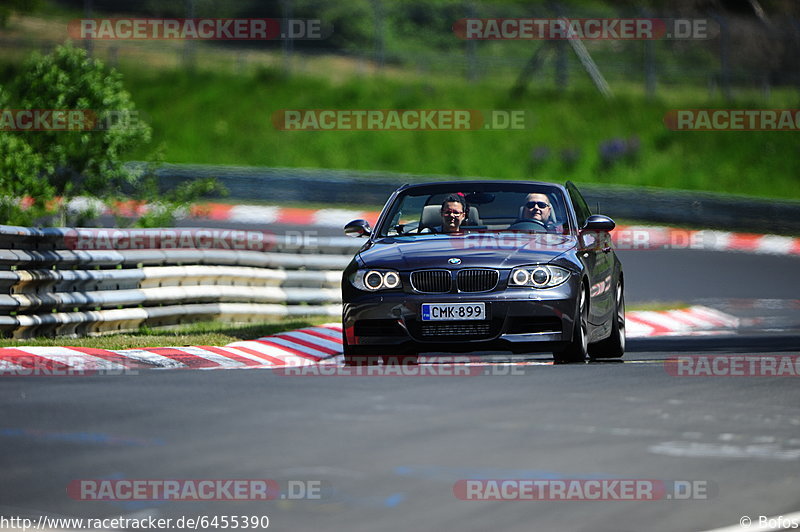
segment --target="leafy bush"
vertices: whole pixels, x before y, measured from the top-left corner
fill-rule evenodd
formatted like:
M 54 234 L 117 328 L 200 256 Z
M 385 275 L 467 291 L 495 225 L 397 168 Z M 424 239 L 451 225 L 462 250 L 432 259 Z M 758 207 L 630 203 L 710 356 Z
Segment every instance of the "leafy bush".
M 205 193 L 218 190 L 214 180 L 198 181 L 180 189 L 164 193 L 158 189 L 150 167 L 132 169 L 124 166 L 122 158 L 133 150 L 140 150 L 151 140 L 151 127 L 141 119 L 129 93 L 124 88 L 121 74 L 105 67 L 101 61 L 88 57 L 85 51 L 67 44 L 44 56 L 35 54 L 26 62 L 13 87 L 18 99 L 10 105 L 6 93 L 0 93 L 0 109 L 51 110 L 79 110 L 83 112 L 79 126 L 69 130 L 24 131 L 16 132 L 0 131 L 0 210 L 4 223 L 28 225 L 45 214 L 59 213 L 59 224 L 85 222 L 98 214 L 90 208 L 75 212 L 68 212 L 69 201 L 79 196 L 88 196 L 109 204 L 128 198 L 154 204 L 154 208 L 141 221 L 140 225 L 171 222 L 181 207 Z M 89 201 L 85 205 L 96 206 L 98 201 Z
M 47 168 L 42 156 L 34 151 L 22 136 L 11 134 L 0 130 L 0 191 L 0 223 L 28 225 L 37 218 L 45 214 L 48 209 L 47 200 L 53 197 L 53 190 L 49 183 L 39 177 Z M 6 107 L 7 97 L 5 91 L 0 86 L 0 109 Z
M 9 18 L 13 12 L 28 13 L 34 11 L 39 8 L 41 4 L 41 0 L 2 0 L 0 3 L 0 28 L 5 27 L 8 23 Z

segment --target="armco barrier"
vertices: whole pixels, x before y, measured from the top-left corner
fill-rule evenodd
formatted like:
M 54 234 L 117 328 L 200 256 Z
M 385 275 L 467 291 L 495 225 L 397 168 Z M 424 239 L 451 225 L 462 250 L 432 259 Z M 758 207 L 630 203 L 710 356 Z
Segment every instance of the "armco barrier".
M 461 181 L 471 179 L 491 179 L 491 177 L 466 177 L 325 169 L 297 168 L 245 167 L 215 165 L 163 164 L 156 172 L 161 188 L 171 189 L 184 182 L 203 177 L 215 177 L 229 190 L 231 198 L 270 201 L 279 196 L 284 202 L 321 202 L 329 205 L 342 204 L 373 205 L 376 211 L 394 190 L 404 183 L 435 181 Z M 659 224 L 716 228 L 738 231 L 794 235 L 800 234 L 800 201 L 783 201 L 695 191 L 687 191 L 642 187 L 588 184 L 578 184 L 593 211 L 598 205 L 601 212 L 617 219 L 626 219 Z M 568 177 L 538 177 L 543 180 L 564 180 Z M 133 169 L 142 163 L 128 163 Z
M 318 238 L 300 245 L 293 239 L 270 236 L 266 250 L 210 248 L 106 249 L 75 249 L 81 243 L 90 248 L 92 231 L 103 234 L 112 233 L 129 247 L 132 235 L 142 235 L 142 231 L 162 231 L 169 233 L 211 231 L 187 228 L 155 230 L 32 229 L 0 225 L 0 334 L 17 338 L 51 335 L 79 336 L 137 329 L 141 325 L 161 327 L 199 319 L 223 319 L 243 322 L 290 316 L 339 316 L 341 310 L 339 289 L 342 270 L 365 240 L 346 237 Z M 612 234 L 621 249 L 698 249 L 800 256 L 800 240 L 772 235 L 754 235 L 621 226 Z M 647 245 L 643 247 L 631 246 L 631 242 L 641 243 L 633 231 L 641 232 Z M 86 237 L 81 241 L 74 238 L 76 230 Z M 102 242 L 106 247 L 115 240 L 106 238 Z
M 243 322 L 290 316 L 338 316 L 341 312 L 339 284 L 342 270 L 363 242 L 346 237 L 315 239 L 313 243 L 301 245 L 270 234 L 265 250 L 230 249 L 225 242 L 207 239 L 202 249 L 165 247 L 150 249 L 77 249 L 75 235 L 82 235 L 85 248 L 96 230 L 61 228 L 38 229 L 0 225 L 0 333 L 17 338 L 37 336 L 82 336 L 114 331 L 134 330 L 141 326 L 160 327 L 200 319 L 223 319 Z M 133 235 L 141 235 L 142 230 L 113 229 L 115 238 L 129 246 Z M 150 230 L 150 235 L 160 231 L 176 233 L 176 229 Z M 199 230 L 181 229 L 185 233 Z

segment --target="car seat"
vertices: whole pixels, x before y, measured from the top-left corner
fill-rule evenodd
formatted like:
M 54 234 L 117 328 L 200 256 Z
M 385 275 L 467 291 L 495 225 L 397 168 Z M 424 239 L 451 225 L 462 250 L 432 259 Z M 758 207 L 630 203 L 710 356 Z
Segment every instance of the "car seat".
M 420 230 L 427 228 L 429 229 L 433 229 L 442 225 L 441 210 L 441 206 L 436 204 L 423 206 L 420 223 Z M 483 225 L 477 207 L 473 206 L 469 206 L 469 215 L 461 227 L 474 226 L 479 226 Z

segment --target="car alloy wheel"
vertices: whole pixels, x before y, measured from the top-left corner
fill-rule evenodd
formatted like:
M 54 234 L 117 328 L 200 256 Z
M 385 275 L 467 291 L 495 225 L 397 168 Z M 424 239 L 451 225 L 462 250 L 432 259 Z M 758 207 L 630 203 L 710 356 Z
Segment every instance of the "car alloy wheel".
M 589 346 L 589 355 L 591 359 L 602 358 L 621 358 L 624 354 L 626 342 L 625 319 L 625 309 L 624 292 L 622 282 L 619 281 L 615 293 L 615 312 L 612 323 L 611 332 L 608 338 Z
M 582 285 L 579 297 L 579 310 L 576 323 L 573 328 L 573 338 L 569 345 L 562 351 L 554 352 L 554 360 L 556 364 L 567 363 L 573 363 L 584 362 L 586 358 L 588 350 L 588 309 L 585 286 Z

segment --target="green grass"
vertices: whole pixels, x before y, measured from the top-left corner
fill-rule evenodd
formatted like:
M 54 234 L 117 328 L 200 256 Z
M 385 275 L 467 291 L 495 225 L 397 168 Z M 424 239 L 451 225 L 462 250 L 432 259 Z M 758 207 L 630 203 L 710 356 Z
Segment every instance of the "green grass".
M 682 108 L 798 108 L 799 91 L 774 86 L 767 97 L 757 89 L 734 88 L 735 102 L 726 102 L 709 91 L 705 77 L 684 77 L 684 84 L 660 77 L 656 99 L 646 99 L 637 73 L 625 71 L 623 79 L 608 77 L 616 97 L 605 101 L 591 85 L 584 71 L 571 72 L 568 90 L 554 90 L 552 71 L 540 72 L 520 98 L 509 95 L 517 72 L 509 69 L 476 83 L 465 82 L 459 67 L 420 71 L 410 65 L 390 64 L 380 74 L 350 58 L 294 55 L 298 74 L 287 76 L 279 68 L 283 61 L 278 51 L 247 51 L 247 68 L 237 66 L 241 51 L 199 43 L 197 71 L 190 72 L 179 67 L 184 43 L 155 42 L 127 43 L 119 50 L 119 63 L 128 88 L 146 120 L 153 124 L 154 144 L 127 157 L 139 161 L 156 148 L 163 148 L 163 160 L 172 163 L 216 164 L 324 168 L 515 179 L 533 179 L 700 190 L 774 198 L 800 199 L 800 143 L 797 132 L 672 132 L 662 122 L 667 111 Z M 279 131 L 272 125 L 273 112 L 283 109 L 331 109 L 427 109 L 526 110 L 532 118 L 529 129 L 513 131 Z M 65 38 L 67 12 L 52 12 L 39 18 L 22 18 L 5 31 L 16 39 Z M 636 66 L 641 43 L 596 43 L 588 43 L 599 65 L 625 57 Z M 600 144 L 612 139 L 637 139 L 640 147 L 635 156 L 604 166 L 599 153 Z M 709 58 L 698 51 L 677 53 L 665 44 L 661 52 L 681 69 L 706 71 Z M 528 43 L 506 42 L 489 44 L 484 52 L 500 59 L 509 55 L 528 57 Z M 20 72 L 19 57 L 0 50 L 0 85 L 9 83 Z M 95 42 L 95 56 L 109 58 L 108 42 Z M 564 151 L 575 155 L 566 161 Z M 591 4 L 602 9 L 603 1 Z
M 505 88 L 490 84 L 469 86 L 463 84 L 407 82 L 372 78 L 354 80 L 340 85 L 314 78 L 279 79 L 268 76 L 224 76 L 206 72 L 193 75 L 175 72 L 145 73 L 128 73 L 126 82 L 140 108 L 153 125 L 156 143 L 165 146 L 165 160 L 174 163 L 192 163 L 349 169 L 517 179 L 534 179 L 630 185 L 710 191 L 778 198 L 800 198 L 800 161 L 797 136 L 791 132 L 672 132 L 661 121 L 668 110 L 680 107 L 725 107 L 724 103 L 708 99 L 702 90 L 678 103 L 624 95 L 607 102 L 591 90 L 557 93 L 541 90 L 513 100 Z M 276 131 L 271 122 L 272 113 L 279 109 L 322 109 L 417 108 L 472 109 L 524 109 L 533 114 L 534 122 L 530 129 L 514 131 Z M 636 156 L 606 167 L 601 162 L 598 146 L 612 138 L 629 139 L 636 136 L 641 147 Z M 776 94 L 772 102 L 740 102 L 737 107 L 792 107 L 792 94 Z M 562 151 L 571 150 L 578 155 L 572 163 L 563 160 Z M 538 148 L 541 155 L 535 161 L 531 154 Z M 142 152 L 131 155 L 134 160 L 146 154 Z
M 221 346 L 238 341 L 254 339 L 283 332 L 338 321 L 334 318 L 315 318 L 303 320 L 294 319 L 273 323 L 239 325 L 217 321 L 209 322 L 199 322 L 180 326 L 170 330 L 162 330 L 143 328 L 137 332 L 80 338 L 48 337 L 15 340 L 11 339 L 0 339 L 0 347 L 39 346 L 58 346 L 81 347 L 113 350 L 158 347 L 196 346 L 200 345 Z M 689 305 L 683 302 L 654 302 L 637 303 L 627 306 L 626 311 L 661 311 L 688 308 Z
M 626 304 L 626 312 L 635 311 L 664 311 L 685 309 L 690 307 L 689 303 L 677 301 L 671 302 L 649 301 L 651 302 L 638 302 L 631 304 Z
M 64 346 L 83 347 L 115 350 L 154 347 L 185 346 L 200 345 L 223 346 L 230 343 L 243 340 L 251 340 L 276 333 L 337 321 L 333 318 L 315 318 L 303 320 L 296 319 L 270 323 L 238 325 L 216 321 L 212 322 L 200 322 L 184 325 L 172 330 L 160 330 L 144 328 L 134 333 L 118 334 L 80 338 L 36 338 L 15 340 L 9 339 L 0 339 L 0 347 L 37 346 Z

